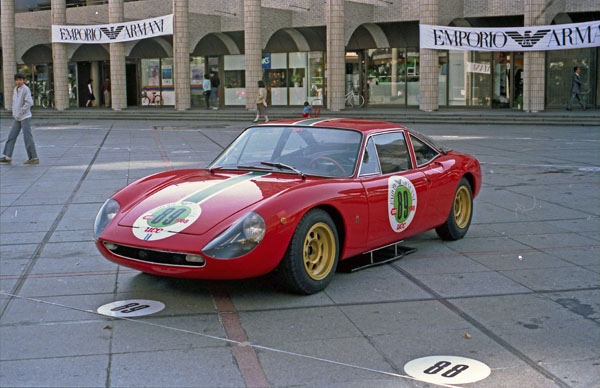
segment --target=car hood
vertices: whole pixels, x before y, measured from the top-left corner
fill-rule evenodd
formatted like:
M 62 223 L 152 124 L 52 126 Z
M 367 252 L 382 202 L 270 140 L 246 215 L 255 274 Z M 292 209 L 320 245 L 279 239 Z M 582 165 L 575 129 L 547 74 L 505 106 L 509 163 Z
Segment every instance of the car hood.
M 162 209 L 179 205 L 184 205 L 192 209 L 191 215 L 181 221 L 189 224 L 170 230 L 182 233 L 200 235 L 205 233 L 224 219 L 258 202 L 278 194 L 302 182 L 301 178 L 293 175 L 283 174 L 271 174 L 267 172 L 219 172 L 212 174 L 206 170 L 202 172 L 181 177 L 158 185 L 141 196 L 135 205 L 125 208 L 125 213 L 119 220 L 118 225 L 137 228 L 143 224 L 144 228 L 152 225 L 149 220 L 160 215 Z M 157 222 L 156 227 L 163 226 Z

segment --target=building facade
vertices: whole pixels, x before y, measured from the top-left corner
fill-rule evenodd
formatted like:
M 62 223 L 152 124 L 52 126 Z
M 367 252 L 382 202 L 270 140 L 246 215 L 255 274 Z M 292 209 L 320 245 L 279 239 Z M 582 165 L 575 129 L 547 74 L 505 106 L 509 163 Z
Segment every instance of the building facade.
M 215 2 L 191 0 L 32 0 L 26 1 L 2 0 L 2 85 L 4 106 L 8 108 L 14 71 L 23 72 L 29 80 L 35 104 L 61 109 L 86 105 L 88 82 L 91 78 L 97 106 L 107 104 L 115 110 L 133 106 L 171 106 L 179 110 L 204 107 L 202 83 L 205 73 L 214 72 L 220 78 L 218 105 L 253 108 L 257 81 L 262 78 L 268 86 L 270 106 L 296 106 L 308 102 L 325 105 L 332 110 L 344 109 L 351 96 L 363 96 L 367 106 L 417 107 L 425 111 L 457 107 L 474 107 L 536 111 L 551 108 L 564 108 L 569 97 L 573 67 L 580 66 L 582 79 L 587 83 L 586 103 L 594 108 L 600 105 L 600 50 L 596 47 L 583 49 L 533 52 L 495 52 L 419 50 L 419 23 L 465 27 L 509 27 L 571 23 L 600 20 L 600 6 L 597 0 L 561 0 L 546 5 L 545 0 L 293 0 L 222 0 Z M 121 43 L 99 44 L 51 43 L 51 24 L 103 24 L 144 19 L 174 13 L 174 35 Z M 106 79 L 111 81 L 110 98 L 106 101 L 101 88 Z

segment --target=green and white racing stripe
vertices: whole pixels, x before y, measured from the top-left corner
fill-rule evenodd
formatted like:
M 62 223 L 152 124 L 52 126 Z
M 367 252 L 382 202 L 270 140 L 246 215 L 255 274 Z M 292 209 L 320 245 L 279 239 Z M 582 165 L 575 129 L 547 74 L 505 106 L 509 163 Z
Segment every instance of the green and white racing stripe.
M 184 230 L 198 219 L 201 213 L 201 209 L 200 204 L 205 201 L 223 191 L 257 177 L 263 176 L 269 174 L 266 172 L 252 172 L 230 178 L 219 182 L 206 188 L 199 190 L 177 202 L 165 204 L 150 210 L 138 217 L 134 223 L 132 230 L 134 235 L 139 239 L 149 241 L 164 239 Z

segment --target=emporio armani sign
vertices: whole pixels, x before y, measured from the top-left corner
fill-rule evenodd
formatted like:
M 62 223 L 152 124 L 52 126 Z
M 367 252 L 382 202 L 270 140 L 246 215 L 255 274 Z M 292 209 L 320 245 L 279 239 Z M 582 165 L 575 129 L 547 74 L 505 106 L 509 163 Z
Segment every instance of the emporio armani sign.
M 558 25 L 497 28 L 475 28 L 449 27 L 429 25 L 420 25 L 420 47 L 428 49 L 454 50 L 493 51 L 538 51 L 570 49 L 600 46 L 600 21 Z
M 143 39 L 173 34 L 173 14 L 164 16 L 136 21 L 102 25 L 52 25 L 52 43 L 84 43 L 88 44 L 99 43 L 112 43 Z

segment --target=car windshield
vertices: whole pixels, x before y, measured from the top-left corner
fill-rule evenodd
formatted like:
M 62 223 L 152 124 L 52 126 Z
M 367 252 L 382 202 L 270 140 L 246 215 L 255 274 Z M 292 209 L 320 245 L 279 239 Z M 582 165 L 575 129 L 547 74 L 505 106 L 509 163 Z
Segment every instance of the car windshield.
M 362 138 L 362 134 L 358 131 L 315 127 L 275 126 L 261 126 L 248 128 L 220 155 L 211 164 L 209 168 L 238 169 L 256 169 L 275 170 L 286 173 L 332 177 L 347 177 L 352 176 L 354 172 Z

